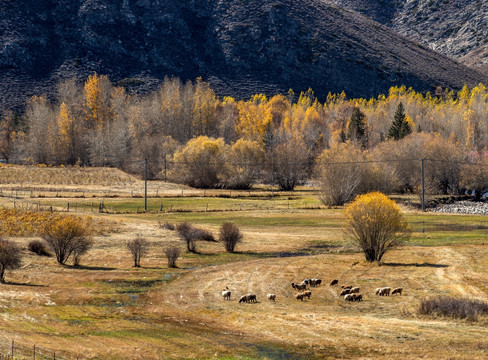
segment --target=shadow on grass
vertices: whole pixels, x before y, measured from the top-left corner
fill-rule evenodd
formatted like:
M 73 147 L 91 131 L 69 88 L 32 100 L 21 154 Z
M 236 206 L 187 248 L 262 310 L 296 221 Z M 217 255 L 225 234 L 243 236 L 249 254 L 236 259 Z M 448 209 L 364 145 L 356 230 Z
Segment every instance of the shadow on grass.
M 4 285 L 14 285 L 19 286 L 36 287 L 46 287 L 46 285 L 36 284 L 28 283 L 14 282 L 10 282 L 8 281 L 3 284 Z
M 390 263 L 381 263 L 381 266 L 400 267 L 423 267 L 442 268 L 446 268 L 450 266 L 448 265 L 443 264 L 423 263 L 397 263 L 394 262 Z
M 63 265 L 68 268 L 81 270 L 100 271 L 111 271 L 116 270 L 116 268 L 110 267 L 91 266 L 81 265 L 76 266 L 72 265 Z

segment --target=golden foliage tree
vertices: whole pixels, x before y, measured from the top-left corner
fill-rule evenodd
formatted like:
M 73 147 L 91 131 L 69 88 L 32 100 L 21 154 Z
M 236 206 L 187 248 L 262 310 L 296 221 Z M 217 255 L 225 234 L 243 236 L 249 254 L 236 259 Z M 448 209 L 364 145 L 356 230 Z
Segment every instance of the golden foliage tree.
M 367 261 L 371 262 L 376 261 L 381 261 L 386 251 L 403 243 L 409 239 L 411 231 L 400 210 L 396 203 L 383 194 L 378 192 L 374 192 L 358 196 L 345 210 L 345 234 L 356 244 L 360 247 L 364 254 Z
M 205 188 L 213 187 L 220 183 L 222 170 L 224 169 L 224 152 L 225 144 L 223 139 L 216 139 L 202 136 L 193 139 L 188 142 L 185 147 L 175 153 L 173 157 L 173 167 L 170 173 L 170 177 L 176 180 L 194 187 Z
M 41 232 L 41 236 L 46 242 L 50 249 L 54 252 L 57 262 L 64 265 L 71 255 L 75 257 L 74 262 L 77 266 L 81 256 L 90 249 L 92 242 L 90 237 L 91 233 L 91 219 L 85 219 L 75 216 L 66 216 L 62 217 L 56 217 L 47 222 Z
M 68 162 L 70 158 L 70 154 L 71 146 L 73 139 L 73 124 L 74 120 L 70 113 L 67 105 L 63 102 L 60 106 L 59 111 L 57 118 L 57 130 L 58 128 L 57 140 L 55 144 L 56 153 L 60 159 L 60 162 L 64 164 Z

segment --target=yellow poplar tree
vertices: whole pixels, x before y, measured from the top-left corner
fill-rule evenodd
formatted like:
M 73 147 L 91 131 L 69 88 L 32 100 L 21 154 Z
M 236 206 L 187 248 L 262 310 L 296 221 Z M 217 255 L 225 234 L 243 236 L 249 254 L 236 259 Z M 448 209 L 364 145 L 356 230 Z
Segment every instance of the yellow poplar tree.
M 87 111 L 87 121 L 90 128 L 98 128 L 103 127 L 103 124 L 113 118 L 113 109 L 110 103 L 110 90 L 111 86 L 108 77 L 103 75 L 100 76 L 95 73 L 95 74 L 89 76 L 84 86 L 85 104 Z
M 68 106 L 63 102 L 60 107 L 59 113 L 57 117 L 58 138 L 55 146 L 56 152 L 58 156 L 67 156 L 69 151 L 71 141 L 72 141 L 71 137 L 72 133 L 71 131 L 73 123 L 73 118 L 70 116 Z

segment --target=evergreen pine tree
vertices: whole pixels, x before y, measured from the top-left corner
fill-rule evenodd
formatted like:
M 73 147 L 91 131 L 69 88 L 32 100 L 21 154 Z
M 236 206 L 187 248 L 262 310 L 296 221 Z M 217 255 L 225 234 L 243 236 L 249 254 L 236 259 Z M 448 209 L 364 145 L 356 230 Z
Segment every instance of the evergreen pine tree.
M 355 107 L 351 116 L 348 127 L 348 134 L 347 138 L 353 140 L 361 142 L 364 147 L 368 139 L 367 138 L 367 126 L 366 117 L 364 113 L 362 113 L 358 107 Z
M 412 130 L 409 124 L 406 119 L 406 116 L 404 110 L 403 104 L 400 102 L 395 113 L 394 118 L 389 130 L 388 136 L 395 140 L 399 140 L 403 138 L 412 132 Z

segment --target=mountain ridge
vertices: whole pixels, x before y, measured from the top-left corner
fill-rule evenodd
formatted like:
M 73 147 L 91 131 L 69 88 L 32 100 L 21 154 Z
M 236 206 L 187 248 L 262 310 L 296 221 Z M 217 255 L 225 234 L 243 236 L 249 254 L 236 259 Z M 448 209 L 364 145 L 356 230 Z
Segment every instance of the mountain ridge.
M 166 76 L 190 80 L 200 76 L 212 86 L 218 94 L 246 98 L 255 93 L 282 93 L 291 88 L 297 92 L 312 88 L 318 97 L 324 99 L 329 92 L 344 92 L 353 97 L 369 97 L 384 93 L 393 85 L 411 86 L 420 91 L 431 91 L 437 86 L 459 89 L 465 84 L 474 85 L 487 77 L 394 33 L 391 29 L 353 12 L 322 1 L 304 0 L 257 1 L 249 0 L 220 1 L 216 0 L 179 2 L 175 0 L 164 1 L 154 0 L 76 0 L 71 1 L 25 0 L 2 2 L 0 10 L 4 15 L 0 23 L 0 109 L 22 106 L 30 95 L 53 94 L 58 80 L 74 76 L 81 80 L 94 72 L 107 75 L 115 82 L 120 81 L 132 91 L 143 92 L 154 88 Z

